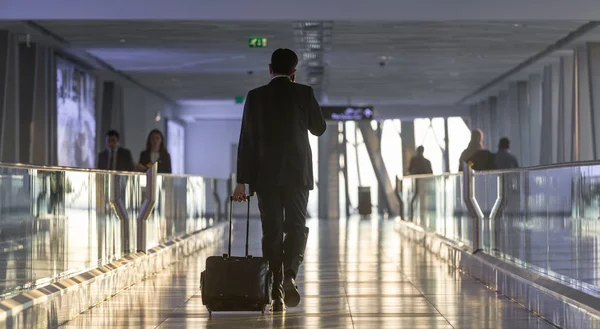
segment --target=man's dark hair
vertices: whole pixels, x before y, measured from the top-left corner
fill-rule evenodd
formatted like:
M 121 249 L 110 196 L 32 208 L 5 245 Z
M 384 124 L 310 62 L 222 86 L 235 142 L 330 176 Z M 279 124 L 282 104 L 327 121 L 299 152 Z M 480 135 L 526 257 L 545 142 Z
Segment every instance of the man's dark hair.
M 296 67 L 298 63 L 298 57 L 294 51 L 287 49 L 279 48 L 272 53 L 271 60 L 271 66 L 274 74 L 291 75 Z
M 424 148 L 423 146 L 419 146 L 416 150 L 416 152 L 420 154 L 424 153 Z
M 500 149 L 509 149 L 510 147 L 510 140 L 507 138 L 505 137 L 500 139 L 498 147 Z
M 114 136 L 115 137 L 119 140 L 120 138 L 120 134 L 115 130 L 110 130 L 106 133 L 106 137 L 110 137 Z

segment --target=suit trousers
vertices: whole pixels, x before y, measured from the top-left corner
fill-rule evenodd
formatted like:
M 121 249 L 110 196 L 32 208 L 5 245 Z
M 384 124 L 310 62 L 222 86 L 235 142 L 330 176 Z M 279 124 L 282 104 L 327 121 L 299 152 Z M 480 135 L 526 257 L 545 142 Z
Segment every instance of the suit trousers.
M 263 256 L 271 263 L 272 268 L 282 266 L 286 274 L 292 271 L 294 278 L 303 260 L 307 234 L 306 219 L 309 190 L 304 187 L 272 187 L 258 189 L 256 191 L 261 218 L 263 236 L 262 241 Z

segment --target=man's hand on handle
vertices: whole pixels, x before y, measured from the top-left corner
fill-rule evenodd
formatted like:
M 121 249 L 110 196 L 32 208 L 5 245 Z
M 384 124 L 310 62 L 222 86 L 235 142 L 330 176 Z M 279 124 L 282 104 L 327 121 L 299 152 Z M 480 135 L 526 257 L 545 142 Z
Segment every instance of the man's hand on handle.
M 240 184 L 238 183 L 234 190 L 233 194 L 232 196 L 234 201 L 239 202 L 244 202 L 248 200 L 248 196 L 246 193 L 246 188 L 245 184 Z

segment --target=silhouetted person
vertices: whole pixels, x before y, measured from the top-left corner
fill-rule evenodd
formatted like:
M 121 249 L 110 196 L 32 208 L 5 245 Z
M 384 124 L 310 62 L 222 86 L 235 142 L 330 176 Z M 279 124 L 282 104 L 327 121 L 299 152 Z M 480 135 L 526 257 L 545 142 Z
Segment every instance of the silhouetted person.
M 498 169 L 514 169 L 519 167 L 518 162 L 515 156 L 510 153 L 510 140 L 505 137 L 500 139 L 498 147 L 498 151 L 495 156 L 495 167 Z
M 115 130 L 111 130 L 106 133 L 106 149 L 99 153 L 97 163 L 97 169 L 106 170 L 129 171 L 134 171 L 134 164 L 131 151 L 125 148 L 120 147 L 119 143 L 120 139 L 119 133 Z
M 483 149 L 483 132 L 478 129 L 473 129 L 471 133 L 471 139 L 469 144 L 467 148 L 462 153 L 459 160 L 459 166 L 458 170 L 459 172 L 463 171 L 463 164 L 468 162 L 471 157 L 478 151 Z
M 496 169 L 494 162 L 495 156 L 491 151 L 484 149 L 475 152 L 467 161 L 472 163 L 471 169 L 475 170 L 492 170 Z
M 424 174 L 433 174 L 431 163 L 429 160 L 424 157 L 424 146 L 419 146 L 416 150 L 416 154 L 410 160 L 408 171 L 411 175 Z
M 167 150 L 164 143 L 164 137 L 161 131 L 157 129 L 153 129 L 148 135 L 146 145 L 146 149 L 140 153 L 139 163 L 136 168 L 141 171 L 146 171 L 148 167 L 157 162 L 158 162 L 158 173 L 170 173 L 172 172 L 170 155 Z
M 246 189 L 245 184 L 249 184 L 250 191 L 256 191 L 261 215 L 263 235 L 262 243 L 263 255 L 269 261 L 274 281 L 272 289 L 273 311 L 280 312 L 285 310 L 284 304 L 291 307 L 297 306 L 300 301 L 300 296 L 294 281 L 303 257 L 307 234 L 305 226 L 309 190 L 313 189 L 312 155 L 307 132 L 320 137 L 325 131 L 326 125 L 321 110 L 311 87 L 294 83 L 298 56 L 290 49 L 278 49 L 272 55 L 269 68 L 272 78 L 270 83 L 249 92 L 246 99 L 238 149 L 237 176 L 237 185 L 233 193 L 234 201 L 246 201 Z

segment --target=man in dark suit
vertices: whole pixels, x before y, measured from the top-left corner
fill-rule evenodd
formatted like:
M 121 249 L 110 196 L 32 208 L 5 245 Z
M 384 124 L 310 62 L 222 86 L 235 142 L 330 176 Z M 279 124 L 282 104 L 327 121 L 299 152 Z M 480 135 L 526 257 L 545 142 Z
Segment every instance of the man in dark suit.
M 105 170 L 128 171 L 134 171 L 134 164 L 131 152 L 127 149 L 119 146 L 119 142 L 120 136 L 118 132 L 114 130 L 111 130 L 106 133 L 106 149 L 98 154 L 97 169 Z
M 290 49 L 278 49 L 272 55 L 269 67 L 272 78 L 270 83 L 249 92 L 245 103 L 238 149 L 237 176 L 237 184 L 233 196 L 235 201 L 245 201 L 247 197 L 245 184 L 249 184 L 250 192 L 256 191 L 261 216 L 263 236 L 262 242 L 263 256 L 269 260 L 274 281 L 272 289 L 273 311 L 282 312 L 285 308 L 284 304 L 291 307 L 297 306 L 300 301 L 300 296 L 295 283 L 295 278 L 303 258 L 306 234 L 305 225 L 309 190 L 313 189 L 312 153 L 309 142 L 308 132 L 320 137 L 325 131 L 326 125 L 321 110 L 311 87 L 295 83 L 295 75 L 298 56 Z

